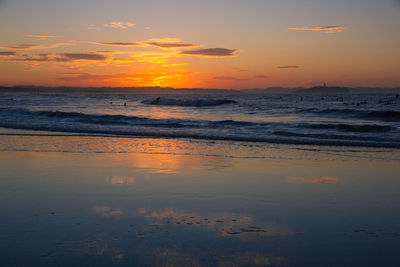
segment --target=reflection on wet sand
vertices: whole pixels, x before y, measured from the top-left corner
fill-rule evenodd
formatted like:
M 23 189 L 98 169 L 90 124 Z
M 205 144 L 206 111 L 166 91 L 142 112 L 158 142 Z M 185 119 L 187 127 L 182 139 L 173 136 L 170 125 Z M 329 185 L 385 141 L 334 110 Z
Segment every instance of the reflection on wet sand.
M 151 174 L 177 174 L 181 173 L 186 170 L 195 170 L 204 169 L 215 170 L 227 168 L 233 165 L 232 159 L 228 158 L 218 157 L 187 157 L 179 155 L 163 154 L 152 154 L 151 156 L 147 155 L 133 155 L 131 163 L 133 167 L 137 168 L 144 169 L 146 173 Z
M 0 154 L 2 164 L 1 195 L 3 199 L 1 209 L 3 216 L 0 224 L 1 234 L 2 266 L 88 265 L 95 266 L 159 266 L 325 266 L 328 260 L 337 262 L 331 266 L 366 266 L 370 261 L 376 266 L 398 266 L 399 224 L 398 164 L 382 161 L 336 159 L 333 170 L 332 160 L 289 160 L 242 159 L 164 154 L 107 153 L 101 154 L 9 152 Z M 301 158 L 309 152 L 300 151 L 294 159 Z M 16 251 L 23 253 L 26 257 L 20 258 Z
M 133 263 L 135 265 L 162 266 L 288 266 L 288 261 L 282 256 L 264 249 L 253 251 L 252 245 L 247 248 L 245 244 L 257 244 L 256 242 L 264 242 L 265 238 L 285 238 L 295 233 L 288 226 L 259 221 L 251 216 L 228 212 L 201 212 L 179 211 L 173 209 L 151 210 L 141 208 L 131 212 L 124 211 L 120 208 L 107 206 L 94 206 L 94 212 L 103 218 L 94 228 L 93 232 L 85 235 L 83 240 L 79 241 L 80 251 L 88 255 L 100 257 L 104 260 L 117 264 Z M 220 240 L 229 244 L 236 242 L 241 245 L 239 250 L 232 250 L 228 252 L 212 248 L 200 251 L 192 247 L 198 238 L 207 233 L 211 234 L 211 240 Z M 115 225 L 116 231 L 109 231 L 103 232 L 104 227 L 109 230 L 110 225 Z M 192 240 L 193 244 L 186 244 L 187 240 Z M 173 245 L 169 247 L 169 240 Z
M 249 252 L 245 252 L 241 253 L 233 254 L 229 256 L 217 256 L 216 254 L 210 253 L 209 255 L 189 254 L 185 254 L 172 250 L 165 250 L 153 256 L 154 266 L 219 266 L 223 267 L 228 266 L 287 266 L 288 264 L 284 257 L 276 256 L 266 256 L 261 254 Z
M 94 211 L 98 214 L 99 214 L 104 217 L 109 218 L 107 217 L 119 216 L 123 215 L 123 211 L 122 210 L 118 208 L 116 209 L 112 209 L 108 206 L 96 206 L 95 208 L 94 206 Z
M 340 179 L 335 177 L 325 176 L 327 177 L 296 177 L 290 176 L 285 180 L 289 183 L 296 183 L 315 184 L 338 184 L 340 183 Z
M 124 264 L 125 256 L 128 252 L 135 255 L 135 265 L 156 266 L 288 266 L 288 262 L 284 257 L 269 253 L 264 254 L 255 252 L 245 251 L 225 255 L 214 252 L 206 251 L 195 253 L 180 251 L 174 248 L 152 247 L 148 247 L 140 253 L 132 251 L 125 251 L 122 247 L 124 246 L 119 238 L 114 238 L 102 233 L 87 239 L 81 242 L 81 251 L 88 255 L 100 257 L 107 259 L 116 264 Z
M 133 217 L 142 217 L 146 218 L 148 222 L 148 226 L 153 227 L 165 228 L 181 226 L 182 227 L 193 227 L 215 233 L 220 236 L 225 237 L 230 237 L 234 236 L 247 241 L 255 240 L 264 237 L 284 237 L 294 233 L 292 229 L 285 225 L 279 225 L 273 222 L 260 222 L 256 220 L 251 216 L 231 213 L 228 212 L 204 213 L 179 211 L 175 211 L 172 209 L 166 209 L 162 211 L 148 211 L 143 208 L 131 213 Z
M 106 177 L 106 182 L 107 184 L 116 185 L 131 185 L 135 183 L 136 181 L 137 180 L 133 177 L 120 177 L 114 176 L 112 177 Z
M 123 260 L 125 252 L 121 247 L 120 240 L 117 238 L 111 238 L 108 234 L 104 233 L 100 233 L 93 236 L 92 237 L 88 237 L 80 243 L 80 249 L 83 253 L 94 256 L 98 256 L 109 257 L 115 262 L 119 262 Z

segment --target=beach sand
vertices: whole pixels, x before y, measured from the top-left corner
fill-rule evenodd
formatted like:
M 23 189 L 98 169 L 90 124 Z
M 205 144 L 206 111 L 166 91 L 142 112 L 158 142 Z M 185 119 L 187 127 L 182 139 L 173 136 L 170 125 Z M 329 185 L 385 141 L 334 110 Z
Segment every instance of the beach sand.
M 249 144 L 170 139 L 94 137 L 74 136 L 36 136 L 4 135 L 0 138 L 0 174 L 0 212 L 2 216 L 0 223 L 0 262 L 5 266 L 108 266 L 112 265 L 151 266 L 400 266 L 398 254 L 400 247 L 400 196 L 399 192 L 400 153 L 396 151 L 331 148 Z

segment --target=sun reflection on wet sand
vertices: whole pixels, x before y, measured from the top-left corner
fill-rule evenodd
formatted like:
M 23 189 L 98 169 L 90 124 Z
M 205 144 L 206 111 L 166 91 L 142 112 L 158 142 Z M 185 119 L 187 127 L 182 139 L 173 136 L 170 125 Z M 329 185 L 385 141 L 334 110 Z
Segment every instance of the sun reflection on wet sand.
M 94 211 L 102 216 L 107 218 L 115 216 L 119 216 L 123 215 L 123 211 L 119 208 L 116 209 L 112 209 L 108 206 L 96 206 L 95 208 L 94 206 Z
M 136 181 L 137 180 L 133 177 L 120 177 L 115 176 L 111 177 L 106 177 L 106 179 L 105 179 L 107 184 L 116 185 L 131 185 L 135 183 Z
M 340 183 L 340 179 L 339 178 L 326 176 L 327 177 L 299 177 L 289 176 L 291 177 L 287 177 L 286 181 L 289 183 L 295 183 L 314 184 L 338 184 Z

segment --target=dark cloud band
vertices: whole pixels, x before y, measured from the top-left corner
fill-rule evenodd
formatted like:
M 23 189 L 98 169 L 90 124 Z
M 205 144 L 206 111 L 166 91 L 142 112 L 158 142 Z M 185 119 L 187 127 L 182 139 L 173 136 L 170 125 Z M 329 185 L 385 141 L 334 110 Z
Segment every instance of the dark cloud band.
M 187 55 L 201 56 L 214 57 L 225 57 L 234 56 L 234 54 L 237 50 L 237 49 L 217 48 L 211 48 L 207 49 L 201 49 L 191 50 L 181 51 L 180 54 Z

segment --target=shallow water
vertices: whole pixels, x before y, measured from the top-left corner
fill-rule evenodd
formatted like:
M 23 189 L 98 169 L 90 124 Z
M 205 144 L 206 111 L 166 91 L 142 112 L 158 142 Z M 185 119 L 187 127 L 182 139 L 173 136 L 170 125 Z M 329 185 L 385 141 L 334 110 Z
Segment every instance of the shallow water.
M 112 265 L 161 266 L 394 266 L 399 266 L 400 233 L 399 156 L 398 150 L 359 148 L 273 145 L 225 141 L 214 142 L 205 140 L 129 138 L 74 136 L 38 136 L 37 135 L 0 135 L 0 190 L 2 219 L 0 223 L 0 261 L 5 266 L 44 266 L 49 265 L 72 266 L 108 266 Z

